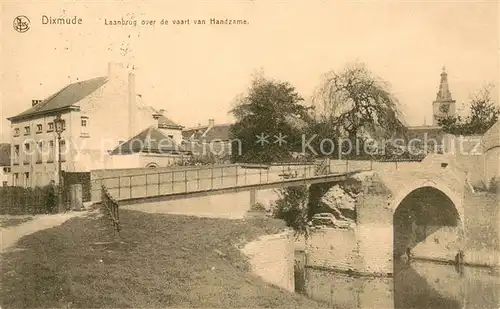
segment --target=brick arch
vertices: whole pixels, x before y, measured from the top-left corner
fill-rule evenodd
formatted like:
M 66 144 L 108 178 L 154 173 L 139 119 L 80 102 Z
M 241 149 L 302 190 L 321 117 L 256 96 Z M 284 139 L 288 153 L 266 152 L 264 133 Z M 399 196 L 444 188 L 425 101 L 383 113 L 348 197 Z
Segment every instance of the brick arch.
M 450 189 L 448 185 L 440 181 L 432 180 L 424 179 L 426 180 L 415 181 L 405 184 L 401 190 L 396 194 L 393 200 L 392 206 L 392 210 L 393 214 L 404 199 L 410 194 L 416 190 L 420 188 L 430 187 L 440 191 L 443 193 L 451 200 L 459 215 L 460 223 L 463 229 L 464 221 L 464 216 L 463 195 Z
M 147 168 L 156 168 L 160 166 L 156 163 L 152 162 L 151 162 L 147 164 L 146 167 Z

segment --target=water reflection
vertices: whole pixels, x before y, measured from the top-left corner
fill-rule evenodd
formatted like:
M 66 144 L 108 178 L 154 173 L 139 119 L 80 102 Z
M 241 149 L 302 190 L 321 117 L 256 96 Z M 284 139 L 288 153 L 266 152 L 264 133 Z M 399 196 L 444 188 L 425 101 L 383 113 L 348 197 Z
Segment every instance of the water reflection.
M 311 298 L 319 301 L 328 303 L 336 307 L 353 308 L 399 308 L 417 308 L 456 309 L 484 308 L 499 309 L 500 291 L 499 276 L 486 269 L 466 267 L 458 270 L 453 266 L 427 262 L 413 261 L 409 264 L 402 262 L 397 262 L 394 267 L 394 278 L 381 278 L 355 277 L 348 274 L 336 273 L 308 268 L 304 269 L 305 288 L 303 292 Z

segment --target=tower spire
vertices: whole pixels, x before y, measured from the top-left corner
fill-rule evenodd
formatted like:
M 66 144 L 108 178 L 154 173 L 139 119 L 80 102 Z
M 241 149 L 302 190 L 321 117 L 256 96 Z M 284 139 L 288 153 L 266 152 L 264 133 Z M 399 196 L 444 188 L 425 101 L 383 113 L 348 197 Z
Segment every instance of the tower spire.
M 440 84 L 436 99 L 437 102 L 446 102 L 453 101 L 449 88 L 446 70 L 444 66 L 443 65 L 441 76 Z

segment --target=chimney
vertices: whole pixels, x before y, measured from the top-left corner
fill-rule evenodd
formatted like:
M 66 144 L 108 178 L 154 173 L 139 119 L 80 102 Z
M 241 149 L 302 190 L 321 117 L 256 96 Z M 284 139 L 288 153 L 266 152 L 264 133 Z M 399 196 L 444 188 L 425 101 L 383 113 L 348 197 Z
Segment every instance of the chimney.
M 129 137 L 130 137 L 134 136 L 135 132 L 135 114 L 137 111 L 135 84 L 135 74 L 133 73 L 129 73 L 128 78 L 128 113 L 129 129 L 128 127 L 129 133 Z
M 125 76 L 124 71 L 125 73 L 125 69 L 122 63 L 110 62 L 108 64 L 108 79 L 110 80 L 119 79 L 123 79 Z
M 214 119 L 210 119 L 208 120 L 209 126 L 209 127 L 213 127 L 215 122 Z

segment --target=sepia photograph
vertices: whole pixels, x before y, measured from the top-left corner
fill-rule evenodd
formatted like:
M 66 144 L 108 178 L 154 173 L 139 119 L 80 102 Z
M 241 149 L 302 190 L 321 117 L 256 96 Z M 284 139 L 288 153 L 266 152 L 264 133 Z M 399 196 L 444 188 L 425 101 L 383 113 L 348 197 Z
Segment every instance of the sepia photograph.
M 291 1 L 265 0 L 215 1 L 122 1 L 4 0 L 0 5 L 0 246 L 1 264 L 0 309 L 15 308 L 327 308 L 352 309 L 500 309 L 500 2 L 493 0 L 405 1 L 385 0 Z

